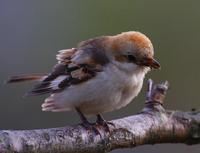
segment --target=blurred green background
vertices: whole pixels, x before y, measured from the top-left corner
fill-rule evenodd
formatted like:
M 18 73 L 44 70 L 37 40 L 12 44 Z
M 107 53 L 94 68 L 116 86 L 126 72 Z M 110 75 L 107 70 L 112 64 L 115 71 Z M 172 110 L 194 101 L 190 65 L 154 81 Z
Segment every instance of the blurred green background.
M 157 82 L 168 80 L 171 85 L 165 103 L 165 107 L 169 109 L 187 110 L 200 107 L 200 96 L 199 92 L 200 74 L 199 66 L 200 64 L 200 52 L 199 48 L 200 42 L 200 1 L 194 0 L 150 0 L 103 0 L 99 1 L 91 0 L 39 0 L 35 1 L 25 0 L 0 0 L 0 62 L 0 82 L 3 82 L 7 77 L 11 75 L 44 72 L 48 72 L 56 62 L 55 56 L 60 49 L 75 47 L 79 41 L 98 36 L 105 35 L 112 35 L 131 30 L 141 31 L 150 37 L 154 45 L 156 58 L 160 61 L 162 68 L 160 71 L 154 71 L 148 74 L 146 78 L 151 78 Z M 33 83 L 24 83 L 15 85 L 4 85 L 0 86 L 0 98 L 1 103 L 0 108 L 0 129 L 26 129 L 56 127 L 78 123 L 79 119 L 75 112 L 53 113 L 46 113 L 41 111 L 41 104 L 45 96 L 27 98 L 23 99 L 22 96 L 26 90 L 30 89 Z M 136 153 L 169 153 L 167 152 L 175 153 L 179 152 L 186 153 L 200 153 L 200 145 L 190 146 L 175 144 L 162 144 L 164 145 L 144 146 L 132 149 L 118 150 L 111 152 L 115 153 L 125 152 Z M 117 111 L 105 114 L 106 119 L 113 119 L 134 114 L 141 110 L 144 105 L 146 81 L 144 87 L 137 99 L 127 107 Z

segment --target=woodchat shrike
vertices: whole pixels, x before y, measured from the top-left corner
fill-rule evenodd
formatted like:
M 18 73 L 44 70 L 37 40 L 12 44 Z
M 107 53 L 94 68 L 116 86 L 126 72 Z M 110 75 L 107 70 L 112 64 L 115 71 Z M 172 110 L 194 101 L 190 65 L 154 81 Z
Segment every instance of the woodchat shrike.
M 156 69 L 160 68 L 160 64 L 154 59 L 154 51 L 153 46 L 149 38 L 140 32 L 131 31 L 112 36 L 103 36 L 80 42 L 76 48 L 66 49 L 59 51 L 57 58 L 58 62 L 53 69 L 48 75 L 23 75 L 10 77 L 8 83 L 33 80 L 39 83 L 30 91 L 25 96 L 32 96 L 50 93 L 51 95 L 46 99 L 42 105 L 42 110 L 55 112 L 75 110 L 77 111 L 85 127 L 92 126 L 84 115 L 97 115 L 97 124 L 106 125 L 106 121 L 102 118 L 101 113 L 107 112 L 122 108 L 131 102 L 139 93 L 142 87 L 145 74 L 152 68 Z

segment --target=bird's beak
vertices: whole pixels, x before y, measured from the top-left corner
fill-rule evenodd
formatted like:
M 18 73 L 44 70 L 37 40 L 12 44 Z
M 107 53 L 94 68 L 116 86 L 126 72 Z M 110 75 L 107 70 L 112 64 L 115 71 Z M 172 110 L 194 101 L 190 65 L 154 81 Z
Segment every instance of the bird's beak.
M 145 66 L 147 66 L 153 69 L 160 69 L 161 66 L 160 65 L 158 61 L 157 61 L 153 58 L 147 58 L 143 60 L 142 64 Z

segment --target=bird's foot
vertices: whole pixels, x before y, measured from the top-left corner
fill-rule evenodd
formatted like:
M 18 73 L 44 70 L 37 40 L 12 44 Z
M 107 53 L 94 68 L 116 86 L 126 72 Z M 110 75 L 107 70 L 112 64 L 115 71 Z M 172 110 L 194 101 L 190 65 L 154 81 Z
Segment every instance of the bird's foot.
M 102 126 L 104 128 L 106 132 L 110 133 L 110 130 L 109 125 L 113 126 L 114 127 L 115 127 L 114 123 L 104 120 L 102 116 L 99 114 L 98 113 L 97 118 L 96 124 Z
M 93 132 L 97 135 L 100 135 L 101 136 L 100 132 L 99 131 L 95 125 L 89 122 L 85 116 L 84 115 L 79 108 L 76 108 L 76 110 L 78 113 L 82 122 L 80 125 L 81 125 L 88 131 L 95 131 Z
M 99 131 L 97 127 L 95 127 L 95 125 L 89 122 L 84 122 L 80 124 L 88 131 L 95 131 L 93 132 L 97 135 L 100 135 L 101 137 L 101 133 Z

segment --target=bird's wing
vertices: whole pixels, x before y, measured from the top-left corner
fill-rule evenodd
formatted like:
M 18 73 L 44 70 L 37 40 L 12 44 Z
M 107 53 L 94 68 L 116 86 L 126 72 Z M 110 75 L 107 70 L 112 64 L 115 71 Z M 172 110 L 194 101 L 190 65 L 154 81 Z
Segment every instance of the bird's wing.
M 35 95 L 39 95 L 49 93 L 54 93 L 59 92 L 68 87 L 72 85 L 74 85 L 82 83 L 96 76 L 98 72 L 102 71 L 103 65 L 107 64 L 108 63 L 108 59 L 106 57 L 104 52 L 97 49 L 93 46 L 93 47 L 89 46 L 89 47 L 83 44 L 84 45 L 81 45 L 77 48 L 68 49 L 66 50 L 62 50 L 57 54 L 57 58 L 58 62 L 54 67 L 51 73 L 48 75 L 38 84 L 30 91 L 27 94 L 27 96 Z

